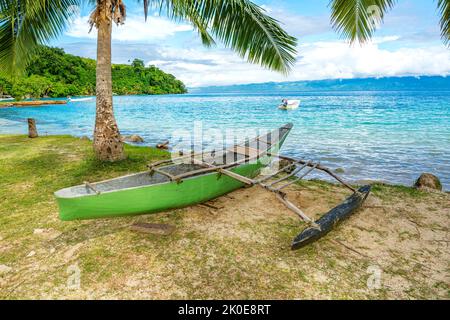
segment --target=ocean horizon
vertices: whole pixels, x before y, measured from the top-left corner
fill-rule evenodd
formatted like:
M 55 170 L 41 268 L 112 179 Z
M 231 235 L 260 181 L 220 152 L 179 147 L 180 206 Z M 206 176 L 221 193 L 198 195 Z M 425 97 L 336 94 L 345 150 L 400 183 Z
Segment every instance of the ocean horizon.
M 352 182 L 375 181 L 411 186 L 421 173 L 429 172 L 439 177 L 445 190 L 450 191 L 450 91 L 312 91 L 308 92 L 277 92 L 268 94 L 254 93 L 194 93 L 179 95 L 144 96 L 114 96 L 114 109 L 122 135 L 137 134 L 145 139 L 145 145 L 151 146 L 168 139 L 172 145 L 179 143 L 173 139 L 192 134 L 195 126 L 201 125 L 205 135 L 211 130 L 245 132 L 274 129 L 288 122 L 292 122 L 294 127 L 281 151 L 285 154 L 317 161 L 339 172 L 341 176 Z M 23 134 L 27 133 L 26 118 L 35 118 L 40 135 L 70 134 L 76 136 L 92 136 L 95 117 L 95 100 L 88 101 L 70 102 L 66 105 L 55 105 L 21 108 L 0 108 L 0 134 Z M 301 99 L 300 109 L 289 111 L 278 110 L 277 106 L 282 98 Z M 214 148 L 216 142 L 204 136 L 201 142 L 204 149 Z M 326 180 L 326 176 L 310 176 Z M 231 139 L 226 144 L 234 144 Z

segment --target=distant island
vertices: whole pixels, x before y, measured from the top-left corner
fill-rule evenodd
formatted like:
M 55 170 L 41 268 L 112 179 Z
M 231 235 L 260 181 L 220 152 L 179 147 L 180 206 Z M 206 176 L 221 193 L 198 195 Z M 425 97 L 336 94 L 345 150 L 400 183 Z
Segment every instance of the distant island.
M 96 69 L 96 60 L 80 57 L 65 53 L 63 49 L 47 47 L 44 46 L 40 48 L 24 74 L 13 81 L 4 77 L 0 76 L 0 95 L 10 95 L 17 99 L 49 97 L 60 97 L 90 95 L 95 95 Z M 144 62 L 136 58 L 130 65 L 122 64 L 112 64 L 113 92 L 118 95 L 151 94 L 181 94 L 187 92 L 185 85 L 170 74 L 166 73 L 154 66 L 145 67 Z
M 306 81 L 284 82 L 274 82 L 247 84 L 242 85 L 216 86 L 193 88 L 189 88 L 190 93 L 248 93 L 282 93 L 297 92 L 328 91 L 418 91 L 422 90 L 429 91 L 450 91 L 450 77 L 435 76 L 407 77 L 360 78 Z

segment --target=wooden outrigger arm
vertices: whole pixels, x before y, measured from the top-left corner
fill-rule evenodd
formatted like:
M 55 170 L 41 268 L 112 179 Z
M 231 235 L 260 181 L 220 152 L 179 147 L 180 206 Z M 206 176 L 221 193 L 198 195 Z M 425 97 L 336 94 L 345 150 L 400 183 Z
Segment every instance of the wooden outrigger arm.
M 290 210 L 300 217 L 304 221 L 309 226 L 296 236 L 291 245 L 291 250 L 296 250 L 317 240 L 325 235 L 333 229 L 339 222 L 353 214 L 362 204 L 370 193 L 371 186 L 363 186 L 357 190 L 344 181 L 343 179 L 336 175 L 329 169 L 319 164 L 309 160 L 305 160 L 271 154 L 267 154 L 268 156 L 289 161 L 288 164 L 274 173 L 265 177 L 255 180 L 244 177 L 228 170 L 218 169 L 217 171 L 227 175 L 246 184 L 258 185 L 269 191 L 274 193 L 277 199 L 281 202 Z M 316 221 L 311 218 L 307 215 L 299 208 L 287 199 L 287 195 L 281 190 L 303 178 L 315 170 L 318 170 L 328 174 L 335 179 L 341 184 L 353 192 L 353 194 L 340 204 L 329 211 Z M 272 182 L 265 183 L 284 171 L 294 168 L 291 173 Z M 278 187 L 274 186 L 284 181 L 288 182 Z M 309 168 L 306 172 L 300 174 L 301 170 Z M 208 165 L 211 169 L 214 165 Z
M 358 191 L 355 189 L 347 183 L 341 178 L 335 174 L 328 168 L 324 167 L 319 164 L 317 164 L 315 168 L 316 169 L 325 172 L 347 188 L 354 192 Z M 309 166 L 315 165 L 307 161 L 301 159 L 297 159 L 285 156 L 273 154 L 268 153 L 268 156 L 275 157 L 280 159 L 289 161 L 291 162 Z
M 308 161 L 279 155 L 267 154 L 270 156 L 289 161 L 290 163 L 273 174 L 258 180 L 259 183 L 268 190 L 274 192 L 279 200 L 289 209 L 301 217 L 301 218 L 310 225 L 300 233 L 293 241 L 291 245 L 291 250 L 296 250 L 317 240 L 325 235 L 333 229 L 335 225 L 355 212 L 362 204 L 370 193 L 371 186 L 363 186 L 357 190 L 344 181 L 343 179 L 336 175 L 329 169 L 309 160 Z M 286 194 L 280 190 L 302 179 L 307 175 L 316 169 L 328 174 L 335 179 L 341 184 L 353 192 L 353 194 L 340 204 L 329 211 L 319 219 L 315 221 L 302 212 L 299 208 L 286 199 Z M 292 173 L 273 182 L 265 185 L 261 183 L 270 179 L 282 172 L 292 168 L 294 163 L 294 175 L 296 175 L 307 166 L 311 169 L 293 179 L 280 187 L 276 188 L 273 186 L 278 183 L 286 180 L 292 177 Z M 296 165 L 302 165 L 298 169 Z
M 293 241 L 291 247 L 293 250 L 298 249 L 320 238 L 332 230 L 337 223 L 348 217 L 361 206 L 370 192 L 371 186 L 365 186 L 357 190 L 351 186 L 329 169 L 321 165 L 310 160 L 299 159 L 266 152 L 253 152 L 249 152 L 244 158 L 227 164 L 217 165 L 195 158 L 201 156 L 207 153 L 193 154 L 169 160 L 165 160 L 149 165 L 150 172 L 156 172 L 167 176 L 170 180 L 179 183 L 184 179 L 195 175 L 216 172 L 220 174 L 225 175 L 242 183 L 247 186 L 261 186 L 266 190 L 275 194 L 276 198 L 309 225 L 308 227 L 299 234 Z M 352 195 L 339 205 L 329 211 L 316 221 L 308 216 L 299 208 L 287 199 L 287 194 L 281 190 L 304 178 L 315 170 L 328 174 L 341 184 L 353 192 Z M 286 166 L 271 174 L 258 179 L 252 179 L 236 173 L 231 169 L 247 162 L 257 160 L 263 157 L 276 158 L 290 162 Z M 190 163 L 200 166 L 201 168 L 189 172 L 174 176 L 158 168 L 161 165 L 190 158 Z M 269 181 L 282 173 L 292 169 L 292 172 L 273 181 Z M 285 183 L 277 187 L 281 182 Z M 306 168 L 305 172 L 301 173 Z

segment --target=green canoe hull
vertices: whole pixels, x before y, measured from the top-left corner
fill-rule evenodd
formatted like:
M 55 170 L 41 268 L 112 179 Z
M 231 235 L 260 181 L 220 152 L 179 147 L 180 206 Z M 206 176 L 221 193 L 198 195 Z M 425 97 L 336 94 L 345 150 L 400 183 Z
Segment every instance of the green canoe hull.
M 153 213 L 202 203 L 221 196 L 244 186 L 244 183 L 225 175 L 215 172 L 208 173 L 183 179 L 180 183 L 168 181 L 150 184 L 143 184 L 136 187 L 119 188 L 97 194 L 93 192 L 89 194 L 79 195 L 72 195 L 70 190 L 81 187 L 86 191 L 86 186 L 78 186 L 57 191 L 55 195 L 59 208 L 59 216 L 61 220 L 67 220 L 102 218 L 123 216 Z M 270 157 L 266 155 L 257 160 L 242 164 L 229 170 L 246 177 L 253 178 L 260 174 L 261 169 L 270 163 Z M 273 144 L 266 147 L 268 151 L 276 153 L 283 144 L 292 126 L 288 124 L 279 129 L 284 133 Z M 141 175 L 147 176 L 149 173 L 138 173 L 138 174 L 100 182 L 93 185 L 112 184 L 119 179 L 132 179 Z M 253 143 L 262 140 L 254 139 Z
M 243 183 L 224 175 L 214 173 L 185 179 L 182 183 L 173 182 L 128 189 L 75 198 L 57 198 L 57 202 L 59 206 L 59 215 L 60 219 L 65 221 L 79 219 L 85 219 L 102 218 L 153 213 L 198 204 L 221 196 L 244 186 Z M 236 168 L 231 171 L 247 177 L 254 177 L 258 175 L 263 164 L 259 161 L 258 163 L 243 165 Z

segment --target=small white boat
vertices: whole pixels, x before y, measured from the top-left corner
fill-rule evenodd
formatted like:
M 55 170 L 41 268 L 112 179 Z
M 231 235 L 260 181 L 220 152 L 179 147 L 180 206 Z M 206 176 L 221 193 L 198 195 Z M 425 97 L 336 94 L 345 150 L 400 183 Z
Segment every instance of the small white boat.
M 300 104 L 300 100 L 287 100 L 287 103 L 285 104 L 280 104 L 278 108 L 282 110 L 293 110 L 298 108 Z
M 69 98 L 68 101 L 70 102 L 74 102 L 89 101 L 95 99 L 92 97 L 88 97 L 84 98 Z
M 14 98 L 10 96 L 0 96 L 0 102 L 3 101 L 10 101 L 14 100 Z

